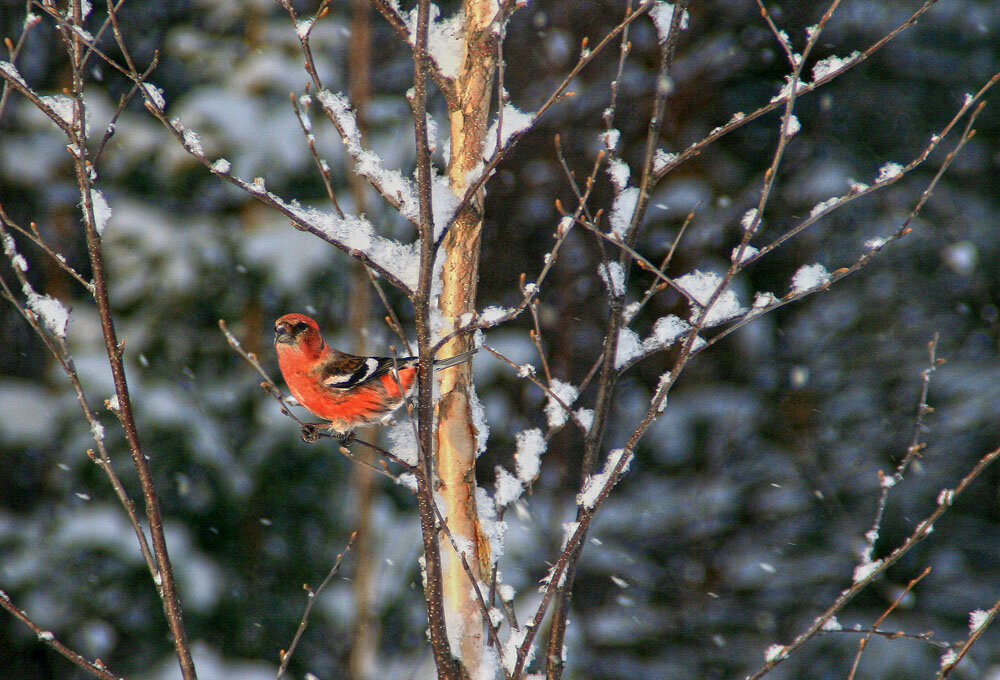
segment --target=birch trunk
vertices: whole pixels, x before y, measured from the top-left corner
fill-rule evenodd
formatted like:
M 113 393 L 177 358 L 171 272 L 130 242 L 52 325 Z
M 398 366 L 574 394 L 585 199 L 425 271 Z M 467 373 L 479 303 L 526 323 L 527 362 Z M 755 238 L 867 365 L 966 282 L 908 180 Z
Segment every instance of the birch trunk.
M 449 529 L 461 546 L 468 546 L 466 560 L 475 578 L 482 580 L 489 563 L 488 543 L 481 539 L 475 500 L 475 463 L 477 452 L 477 433 L 469 403 L 474 399 L 470 361 L 444 371 L 441 380 L 441 397 L 438 403 L 437 472 Z M 467 174 L 481 163 L 496 61 L 496 40 L 490 27 L 497 10 L 496 2 L 484 0 L 468 0 L 463 4 L 466 18 L 461 72 L 455 82 L 455 97 L 450 114 L 451 156 L 448 170 L 452 191 L 461 196 L 468 186 Z M 443 287 L 438 304 L 446 325 L 458 326 L 461 315 L 475 310 L 479 266 L 482 198 L 481 194 L 464 209 L 449 229 L 442 244 L 444 250 Z M 477 678 L 482 659 L 483 637 L 483 617 L 466 570 L 447 538 L 441 537 L 444 560 L 444 605 L 450 638 L 471 677 Z M 471 337 L 456 337 L 443 348 L 438 356 L 449 357 L 471 348 Z

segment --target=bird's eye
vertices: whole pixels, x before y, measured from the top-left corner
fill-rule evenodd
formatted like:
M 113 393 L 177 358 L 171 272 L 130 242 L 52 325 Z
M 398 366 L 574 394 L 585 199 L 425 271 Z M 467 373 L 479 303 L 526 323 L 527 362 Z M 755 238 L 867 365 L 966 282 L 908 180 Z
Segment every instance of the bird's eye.
M 300 333 L 306 330 L 308 326 L 307 325 L 307 324 L 303 322 L 299 322 L 295 324 L 294 329 L 296 333 Z

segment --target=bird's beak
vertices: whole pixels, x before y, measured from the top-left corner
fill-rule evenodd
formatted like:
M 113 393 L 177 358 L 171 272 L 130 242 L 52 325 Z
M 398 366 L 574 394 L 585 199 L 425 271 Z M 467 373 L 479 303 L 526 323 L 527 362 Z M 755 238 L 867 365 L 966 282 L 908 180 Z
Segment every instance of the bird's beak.
M 275 344 L 294 344 L 295 341 L 289 325 L 284 323 L 276 324 L 275 331 Z

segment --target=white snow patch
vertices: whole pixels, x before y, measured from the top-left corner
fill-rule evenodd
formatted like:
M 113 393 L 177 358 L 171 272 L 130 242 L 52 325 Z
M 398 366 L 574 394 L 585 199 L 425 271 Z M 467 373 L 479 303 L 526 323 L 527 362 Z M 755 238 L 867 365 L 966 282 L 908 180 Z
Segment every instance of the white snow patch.
M 30 89 L 26 82 L 23 78 L 14 64 L 8 61 L 0 60 L 0 71 L 2 71 L 17 82 L 26 89 Z
M 75 108 L 73 98 L 67 95 L 58 95 L 44 96 L 40 97 L 41 102 L 47 106 L 61 119 L 67 124 L 72 124 L 75 119 Z
M 624 271 L 619 262 L 615 261 L 598 264 L 598 271 L 599 275 L 609 290 L 610 294 L 614 297 L 621 297 L 625 291 L 624 281 L 625 277 Z
M 518 659 L 517 654 L 518 650 L 525 640 L 528 630 L 525 626 L 517 630 L 511 631 L 510 637 L 503 645 L 502 664 L 509 674 L 513 671 Z M 534 658 L 536 650 L 534 642 L 528 649 L 524 665 L 525 669 Z
M 845 58 L 832 55 L 816 62 L 812 70 L 812 79 L 816 81 L 826 77 L 833 73 L 842 69 L 849 65 L 861 57 L 861 52 L 855 51 Z
M 486 451 L 489 434 L 489 427 L 486 421 L 485 409 L 482 404 L 475 389 L 470 389 L 469 394 L 469 405 L 472 424 L 476 431 L 477 457 Z
M 520 480 L 501 466 L 496 466 L 494 501 L 497 507 L 505 507 L 518 500 L 523 493 L 524 487 Z
M 453 80 L 458 76 L 461 64 L 462 52 L 462 32 L 464 24 L 464 13 L 458 12 L 446 19 L 440 19 L 440 9 L 435 3 L 430 4 L 427 46 L 428 52 L 437 64 L 443 75 Z M 418 11 L 415 7 L 409 14 L 403 17 L 409 32 L 409 39 L 411 44 L 415 44 Z
M 794 114 L 789 117 L 786 132 L 786 137 L 791 137 L 798 133 L 801 129 L 801 125 L 799 119 Z
M 312 18 L 302 20 L 302 19 L 296 21 L 296 33 L 300 39 L 304 39 L 308 36 L 312 28 L 314 19 Z
M 653 6 L 649 13 L 652 20 L 656 28 L 660 45 L 666 43 L 669 38 L 669 34 L 674 12 L 674 4 L 657 0 Z M 689 19 L 689 13 L 685 10 L 680 20 L 679 29 L 684 30 L 688 29 Z
M 506 584 L 502 584 L 497 587 L 497 593 L 501 600 L 506 603 L 512 602 L 515 596 L 515 591 L 512 585 Z
M 496 506 L 485 489 L 477 486 L 475 493 L 476 505 L 480 523 L 483 533 L 489 538 L 491 564 L 495 565 L 504 552 L 504 541 L 507 530 L 506 522 L 498 521 L 496 513 Z
M 864 562 L 855 567 L 853 574 L 853 582 L 856 584 L 868 578 L 881 567 L 882 563 L 881 559 L 872 561 Z
M 969 613 L 969 632 L 975 634 L 986 625 L 988 624 L 991 616 L 991 612 L 985 610 L 977 609 Z
M 577 504 L 588 510 L 593 509 L 600 494 L 608 484 L 614 470 L 622 459 L 625 453 L 624 449 L 614 449 L 609 453 L 602 471 L 588 477 L 581 492 L 577 495 Z M 618 479 L 627 472 L 634 455 L 630 451 L 622 465 Z
M 651 335 L 643 341 L 643 351 L 647 352 L 671 346 L 677 339 L 691 328 L 690 324 L 673 314 L 659 318 L 655 323 Z
M 417 479 L 414 473 L 402 473 L 397 478 L 397 482 L 415 494 L 417 491 Z
M 39 294 L 26 284 L 23 288 L 28 308 L 38 316 L 45 327 L 56 336 L 63 340 L 66 336 L 66 330 L 69 320 L 69 310 L 58 300 L 47 295 Z
M 611 233 L 616 236 L 622 241 L 627 234 L 640 196 L 639 187 L 629 187 L 617 193 L 614 199 L 609 219 L 611 226 Z
M 363 148 L 361 132 L 357 122 L 356 115 L 345 95 L 327 90 L 323 90 L 318 93 L 317 97 L 324 110 L 336 123 L 346 150 L 355 161 L 355 172 L 373 183 L 382 194 L 395 200 L 399 205 L 399 212 L 408 220 L 414 223 L 419 220 L 419 204 L 416 190 L 413 184 L 398 171 L 385 168 L 382 160 L 373 150 Z
M 91 189 L 91 199 L 95 222 L 95 227 L 99 235 L 103 235 L 109 221 L 113 212 L 102 192 L 96 189 Z
M 165 102 L 164 93 L 162 89 L 149 82 L 143 82 L 143 88 L 147 97 L 151 100 L 156 107 L 162 111 L 165 107 Z
M 623 190 L 627 187 L 630 176 L 630 169 L 627 163 L 620 159 L 614 159 L 609 162 L 607 169 L 608 174 L 616 190 L 619 191 Z
M 388 431 L 388 436 L 391 442 L 391 452 L 404 462 L 410 465 L 417 465 L 419 459 L 417 442 L 414 433 L 413 425 L 408 419 L 392 426 Z
M 197 132 L 180 124 L 179 120 L 175 119 L 171 122 L 180 129 L 182 133 L 184 144 L 191 153 L 199 157 L 204 156 L 204 149 L 201 142 L 200 137 Z
M 675 283 L 689 294 L 698 304 L 691 304 L 691 322 L 697 322 L 700 318 L 704 307 L 709 301 L 722 282 L 722 277 L 713 272 L 702 272 L 697 269 L 690 273 L 675 279 Z M 706 316 L 704 326 L 712 326 L 722 323 L 743 313 L 746 309 L 741 306 L 736 292 L 728 288 L 720 294 Z
M 538 477 L 540 470 L 540 458 L 547 448 L 547 443 L 541 429 L 533 428 L 516 433 L 516 442 L 515 463 L 517 471 L 517 476 L 523 485 L 528 486 Z
M 396 276 L 409 288 L 415 290 L 419 280 L 419 243 L 404 244 L 376 235 L 372 224 L 364 217 L 349 215 L 341 218 L 336 215 L 313 208 L 307 208 L 294 201 L 287 202 L 275 194 L 268 194 L 269 199 L 290 212 L 305 223 L 312 226 L 343 245 L 349 250 L 357 250 L 367 255 L 371 260 Z
M 734 247 L 731 253 L 731 261 L 736 261 L 737 257 L 739 257 L 739 263 L 742 264 L 759 254 L 759 250 L 753 246 L 747 245 L 743 247 L 742 255 L 740 255 L 740 246 Z
M 818 203 L 810 210 L 810 217 L 812 218 L 825 212 L 836 205 L 842 198 L 838 196 L 835 196 Z
M 552 428 L 561 427 L 567 420 L 570 414 L 567 410 L 579 396 L 579 389 L 572 384 L 553 378 L 549 387 L 550 392 L 561 400 L 563 405 L 549 395 L 545 408 L 548 426 Z
M 749 230 L 754 226 L 754 222 L 757 216 L 758 212 L 757 208 L 751 208 L 742 216 L 741 221 L 741 225 L 745 230 Z M 759 222 L 758 225 L 759 228 Z
M 668 165 L 676 161 L 679 156 L 675 153 L 668 152 L 658 148 L 654 156 L 653 166 L 654 173 L 659 173 Z
M 600 139 L 607 150 L 613 151 L 617 148 L 620 137 L 620 131 L 616 129 L 612 128 L 600 134 Z
M 636 332 L 627 327 L 622 327 L 619 332 L 618 340 L 615 359 L 615 368 L 621 368 L 634 359 L 643 354 L 643 343 Z
M 502 307 L 493 305 L 486 307 L 479 313 L 478 318 L 480 322 L 491 325 L 496 323 L 508 315 L 514 312 L 515 310 L 511 308 Z
M 810 290 L 816 289 L 829 283 L 831 279 L 830 275 L 826 269 L 822 264 L 816 263 L 809 265 L 803 265 L 798 268 L 792 277 L 791 292 L 797 294 Z
M 792 91 L 792 81 L 793 79 L 791 75 L 786 75 L 784 84 L 777 94 L 771 98 L 770 102 L 774 103 L 789 97 Z M 797 81 L 796 92 L 800 92 L 808 86 L 800 80 Z
M 821 630 L 834 632 L 843 630 L 843 626 L 837 619 L 835 616 L 832 616 L 823 623 Z
M 512 136 L 529 128 L 535 120 L 533 114 L 521 111 L 511 104 L 507 103 L 503 108 L 502 125 L 500 132 L 500 144 L 498 148 L 506 146 Z M 498 127 L 502 123 L 499 115 L 488 130 L 485 139 L 487 144 L 492 144 L 491 140 L 496 140 Z
M 231 164 L 227 159 L 223 158 L 219 158 L 212 163 L 211 168 L 212 171 L 221 174 L 228 174 L 231 169 Z
M 787 655 L 786 647 L 784 645 L 776 644 L 771 644 L 765 651 L 765 659 L 767 663 L 771 663 L 777 661 L 786 657 Z
M 756 310 L 762 309 L 778 302 L 778 298 L 770 292 L 756 292 L 752 307 Z
M 889 181 L 901 175 L 905 167 L 898 163 L 892 162 L 887 162 L 880 167 L 876 179 L 876 183 L 881 183 Z

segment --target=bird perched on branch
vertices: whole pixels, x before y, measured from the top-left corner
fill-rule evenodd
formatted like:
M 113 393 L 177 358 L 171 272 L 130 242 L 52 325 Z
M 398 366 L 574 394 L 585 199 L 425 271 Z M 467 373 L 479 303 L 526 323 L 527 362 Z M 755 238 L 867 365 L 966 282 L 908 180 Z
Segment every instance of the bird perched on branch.
M 280 317 L 275 324 L 275 347 L 281 372 L 289 389 L 298 402 L 313 414 L 329 422 L 329 427 L 340 435 L 348 435 L 355 428 L 382 421 L 403 404 L 415 387 L 418 358 L 366 357 L 340 352 L 325 343 L 315 320 L 303 314 L 293 313 Z M 470 360 L 476 349 L 433 362 L 436 371 Z

